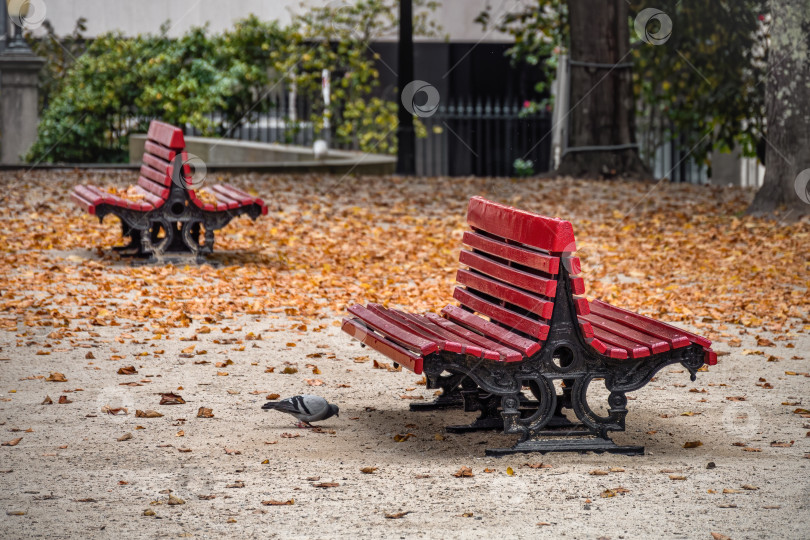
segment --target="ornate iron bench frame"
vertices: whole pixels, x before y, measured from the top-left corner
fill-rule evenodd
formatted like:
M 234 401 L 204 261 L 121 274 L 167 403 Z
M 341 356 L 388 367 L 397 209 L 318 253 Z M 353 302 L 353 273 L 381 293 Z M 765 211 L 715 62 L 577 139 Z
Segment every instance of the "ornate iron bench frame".
M 127 245 L 113 248 L 123 255 L 149 259 L 150 263 L 192 256 L 199 262 L 203 262 L 206 255 L 213 252 L 214 232 L 224 227 L 235 217 L 246 215 L 254 219 L 267 214 L 267 207 L 263 201 L 227 184 L 214 185 L 209 188 L 217 202 L 205 202 L 199 198 L 190 180 L 192 173 L 182 131 L 178 127 L 152 120 L 148 133 L 143 160 L 136 190 L 142 198 L 136 201 L 121 198 L 92 185 L 77 185 L 70 194 L 74 202 L 102 221 L 110 213 L 120 219 L 123 236 L 131 239 Z

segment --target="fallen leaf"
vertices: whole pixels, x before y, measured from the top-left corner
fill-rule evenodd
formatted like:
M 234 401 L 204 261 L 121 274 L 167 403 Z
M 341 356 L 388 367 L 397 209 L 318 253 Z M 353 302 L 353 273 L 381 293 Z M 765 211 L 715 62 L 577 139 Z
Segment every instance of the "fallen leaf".
M 472 469 L 469 467 L 463 466 L 455 473 L 452 475 L 458 478 L 469 477 L 473 477 L 474 475 Z
M 165 405 L 186 404 L 185 400 L 181 396 L 174 393 L 162 393 L 161 398 L 160 405 Z
M 50 374 L 45 380 L 49 382 L 67 382 L 67 380 L 64 374 L 57 372 L 51 372 Z
M 682 480 L 686 480 L 686 476 L 681 475 L 677 475 L 671 474 L 673 475 L 669 475 L 670 480 L 678 481 Z
M 47 394 L 46 397 L 41 404 L 44 405 L 48 405 L 53 404 L 53 401 Z
M 320 488 L 328 488 L 339 487 L 340 484 L 335 482 L 323 482 L 321 483 L 313 484 L 313 487 Z
M 139 410 L 136 409 L 135 416 L 139 418 L 156 418 L 163 417 L 164 415 L 154 410 L 149 409 L 145 411 Z
M 378 470 L 378 467 L 364 467 L 360 469 L 361 472 L 365 474 L 371 474 Z
M 698 440 L 699 441 L 688 441 L 683 444 L 683 448 L 687 449 L 696 448 L 702 446 L 703 444 L 702 442 Z
M 325 384 L 322 380 L 318 379 L 305 379 L 306 384 L 310 386 L 321 386 Z
M 411 511 L 406 511 L 402 512 L 389 514 L 388 513 L 384 514 L 385 518 L 388 519 L 399 519 L 411 513 Z
M 294 505 L 294 499 L 290 499 L 286 501 L 270 500 L 261 501 L 261 504 L 267 506 L 277 506 Z
M 117 441 L 121 442 L 129 440 L 131 440 L 133 437 L 131 433 L 125 433 L 125 434 L 118 438 L 117 437 Z
M 398 434 L 393 437 L 394 442 L 402 442 L 406 441 L 410 438 L 416 436 L 412 433 L 408 433 L 404 435 Z
M 592 470 L 588 473 L 591 475 L 598 476 L 604 475 L 608 475 L 609 473 L 608 471 L 600 470 L 596 469 L 598 470 Z
M 169 494 L 168 501 L 168 505 L 181 505 L 186 504 L 184 500 L 178 497 L 171 494 Z
M 224 487 L 228 488 L 245 488 L 245 484 L 242 480 L 238 480 L 233 483 L 229 484 Z
M 118 369 L 117 374 L 122 375 L 130 375 L 137 374 L 138 372 L 135 367 L 130 365 L 131 366 L 128 366 L 122 367 Z
M 72 400 L 69 400 L 67 396 L 63 395 L 61 395 L 58 399 L 58 404 L 68 404 L 72 403 Z
M 275 400 L 279 398 L 280 398 L 280 394 L 276 393 L 271 393 L 273 394 L 268 394 L 265 399 L 270 400 Z
M 8 446 L 12 447 L 18 445 L 20 441 L 21 443 L 22 437 L 14 439 L 6 442 L 3 442 L 1 446 Z
M 213 418 L 214 416 L 213 412 L 211 408 L 201 407 L 198 410 L 197 417 L 200 418 Z
M 793 445 L 795 441 L 784 442 L 772 441 L 770 444 L 771 447 L 790 448 L 788 447 L 794 446 Z

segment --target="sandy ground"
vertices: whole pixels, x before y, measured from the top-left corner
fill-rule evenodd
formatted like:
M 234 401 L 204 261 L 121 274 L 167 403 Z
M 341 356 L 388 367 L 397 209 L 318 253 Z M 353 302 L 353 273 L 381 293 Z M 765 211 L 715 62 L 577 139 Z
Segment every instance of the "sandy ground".
M 1 215 L 3 268 L 0 343 L 0 444 L 0 489 L 0 538 L 101 538 L 206 537 L 353 538 L 545 537 L 590 538 L 747 538 L 810 538 L 810 420 L 800 413 L 810 407 L 810 338 L 805 310 L 807 231 L 728 217 L 742 209 L 749 194 L 715 189 L 710 196 L 696 187 L 660 185 L 650 197 L 637 184 L 496 182 L 498 198 L 573 219 L 583 237 L 601 235 L 588 262 L 591 289 L 647 311 L 685 305 L 701 311 L 693 330 L 716 338 L 720 361 L 692 383 L 679 365 L 667 368 L 630 400 L 626 432 L 613 435 L 618 443 L 645 445 L 645 456 L 578 454 L 514 455 L 498 459 L 485 457 L 484 448 L 511 446 L 512 438 L 493 432 L 460 435 L 445 433 L 444 426 L 469 422 L 474 416 L 460 412 L 410 413 L 411 397 L 433 398 L 417 375 L 374 368 L 373 361 L 389 362 L 338 331 L 343 302 L 391 291 L 391 301 L 437 308 L 447 302 L 466 196 L 491 189 L 487 180 L 461 179 L 423 184 L 382 179 L 340 184 L 333 193 L 315 196 L 317 179 L 239 179 L 263 193 L 275 193 L 271 215 L 255 224 L 239 223 L 217 237 L 220 269 L 128 269 L 92 248 L 111 245 L 119 233 L 113 219 L 101 226 L 74 210 L 63 211 L 64 185 L 84 180 L 82 172 L 60 178 L 44 175 Z M 290 417 L 259 409 L 268 394 L 293 395 L 306 392 L 321 394 L 341 407 L 341 414 L 313 430 L 297 428 Z M 154 325 L 159 316 L 143 316 L 132 308 L 148 302 L 139 289 L 157 291 L 147 305 L 165 318 L 188 310 L 194 320 L 186 329 Z M 649 239 L 639 241 L 646 267 L 621 266 L 639 235 L 631 227 L 644 222 Z M 712 252 L 686 257 L 689 238 L 714 242 Z M 195 286 L 203 297 L 222 295 L 227 305 L 194 302 Z M 705 308 L 700 296 L 718 290 L 716 314 Z M 602 202 L 621 195 L 628 219 Z M 279 308 L 297 303 L 300 313 L 313 303 L 306 321 Z M 373 236 L 340 237 L 340 231 L 365 230 L 376 222 Z M 182 395 L 185 404 L 160 405 L 162 393 Z M 769 296 L 760 284 L 777 287 L 786 274 L 788 286 Z M 228 309 L 207 323 L 201 309 Z M 317 252 L 322 269 L 311 270 L 307 254 Z M 163 417 L 138 418 L 135 411 L 157 410 Z M 673 267 L 672 253 L 695 266 Z M 199 407 L 211 408 L 214 418 L 197 418 Z M 453 477 L 461 467 L 471 467 L 473 477 Z M 65 383 L 46 380 L 53 372 L 64 374 Z M 122 376 L 117 370 L 132 365 L 138 373 Z M 411 242 L 414 251 L 390 263 Z M 357 244 L 357 254 L 344 250 L 349 242 Z M 334 200 L 337 210 L 318 210 Z M 66 320 L 67 327 L 40 326 Z M 375 281 L 360 281 L 374 271 Z
M 745 342 L 691 384 L 685 371 L 673 366 L 632 397 L 627 432 L 615 437 L 618 442 L 646 445 L 645 457 L 584 454 L 516 455 L 499 459 L 484 457 L 484 448 L 509 445 L 509 438 L 497 433 L 443 435 L 443 426 L 468 419 L 464 412 L 412 413 L 402 395 L 433 397 L 412 373 L 373 369 L 370 358 L 385 359 L 355 343 L 331 325 L 318 332 L 289 329 L 299 324 L 281 317 L 271 320 L 240 319 L 226 331 L 197 334 L 198 323 L 160 341 L 146 328 L 128 326 L 71 332 L 38 355 L 45 336 L 2 334 L 0 424 L 4 441 L 23 437 L 17 446 L 0 448 L 0 531 L 4 538 L 52 537 L 392 537 L 409 538 L 562 536 L 576 538 L 710 538 L 713 531 L 735 538 L 806 538 L 810 533 L 810 460 L 803 459 L 810 450 L 810 420 L 800 418 L 787 403 L 808 403 L 808 377 L 784 373 L 807 371 L 807 360 L 769 362 L 736 352 L 756 345 Z M 341 416 L 324 423 L 321 432 L 297 428 L 287 416 L 259 410 L 267 393 L 291 394 L 315 392 L 341 405 Z M 797 351 L 810 351 L 810 340 L 804 335 L 791 350 L 774 349 L 773 354 L 788 359 Z M 174 391 L 185 399 L 185 405 L 160 405 L 161 394 Z M 161 418 L 135 418 L 135 409 L 160 411 Z M 458 479 L 452 475 L 462 466 L 472 467 L 475 477 Z M 55 371 L 63 373 L 68 382 L 50 382 L 40 377 Z M 103 406 L 128 408 L 128 415 L 104 414 Z M 41 405 L 47 394 L 55 401 L 65 395 L 72 403 Z M 137 375 L 117 375 L 117 368 L 134 364 Z M 199 406 L 213 409 L 214 418 L 196 418 Z M 602 493 L 620 487 L 629 491 L 603 498 Z M 269 500 L 295 502 L 281 507 L 261 504 Z M 168 506 L 169 492 L 186 503 Z M 283 374 L 287 362 L 298 367 L 298 373 Z M 703 446 L 682 449 L 684 442 L 699 440 Z M 788 447 L 772 447 L 771 442 L 796 442 Z M 307 379 L 323 380 L 321 387 L 308 386 Z M 755 386 L 761 376 L 773 389 Z M 598 476 L 592 470 L 624 469 Z M 405 442 L 394 442 L 395 435 L 410 435 Z M 728 401 L 733 396 L 746 396 L 746 402 Z M 377 467 L 371 475 L 360 471 L 363 467 Z M 384 516 L 409 511 L 396 520 Z M 230 358 L 233 365 L 215 367 Z M 194 353 L 180 352 L 194 344 Z M 141 386 L 120 385 L 141 380 Z

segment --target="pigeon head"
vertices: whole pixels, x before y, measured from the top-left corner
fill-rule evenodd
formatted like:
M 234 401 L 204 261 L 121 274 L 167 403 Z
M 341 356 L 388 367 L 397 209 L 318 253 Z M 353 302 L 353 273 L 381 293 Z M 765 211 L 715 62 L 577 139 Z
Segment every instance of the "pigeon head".
M 339 417 L 339 408 L 337 405 L 331 404 L 329 405 L 330 411 L 329 417 L 330 416 L 335 416 Z

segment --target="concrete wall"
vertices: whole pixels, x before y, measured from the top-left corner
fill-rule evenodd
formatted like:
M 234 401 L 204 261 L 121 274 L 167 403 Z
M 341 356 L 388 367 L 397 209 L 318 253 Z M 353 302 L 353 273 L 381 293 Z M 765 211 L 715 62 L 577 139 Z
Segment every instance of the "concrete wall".
M 392 156 L 330 149 L 326 157 L 317 160 L 312 150 L 307 147 L 203 137 L 185 137 L 186 151 L 201 160 L 211 169 L 218 169 L 275 172 L 315 172 L 335 174 L 376 175 L 394 174 L 396 158 Z M 129 151 L 130 163 L 140 163 L 143 155 L 146 135 L 136 134 L 129 137 Z
M 46 0 L 47 17 L 54 26 L 57 34 L 62 35 L 71 32 L 77 19 L 84 16 L 87 20 L 87 35 L 91 37 L 112 30 L 119 30 L 126 35 L 156 32 L 163 22 L 170 19 L 172 25 L 169 34 L 176 37 L 194 26 L 200 26 L 208 22 L 212 31 L 219 32 L 232 26 L 235 21 L 253 13 L 263 20 L 277 20 L 283 24 L 290 23 L 292 13 L 300 10 L 301 0 L 132 0 Z M 444 31 L 454 41 L 511 41 L 510 37 L 494 32 L 484 32 L 479 24 L 472 22 L 486 5 L 488 0 L 444 0 L 434 13 L 435 20 L 444 27 Z M 497 1 L 493 3 L 493 14 L 502 13 L 516 6 L 515 2 Z M 342 5 L 342 0 L 305 0 L 305 6 Z

